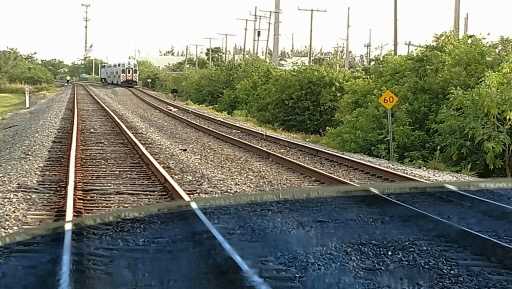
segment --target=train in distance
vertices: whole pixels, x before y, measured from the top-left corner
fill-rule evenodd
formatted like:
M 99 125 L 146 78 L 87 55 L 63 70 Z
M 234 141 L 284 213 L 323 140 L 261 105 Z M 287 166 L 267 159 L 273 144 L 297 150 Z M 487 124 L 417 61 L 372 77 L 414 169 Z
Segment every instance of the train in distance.
M 139 77 L 139 72 L 137 62 L 132 62 L 128 61 L 128 62 L 117 63 L 113 64 L 103 64 L 101 67 L 101 71 L 100 75 L 102 84 L 103 83 L 131 87 L 137 86 Z

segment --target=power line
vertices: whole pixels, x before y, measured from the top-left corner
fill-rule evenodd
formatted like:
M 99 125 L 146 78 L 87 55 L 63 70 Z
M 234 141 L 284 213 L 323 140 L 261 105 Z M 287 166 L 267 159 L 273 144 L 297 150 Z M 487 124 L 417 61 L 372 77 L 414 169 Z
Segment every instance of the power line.
M 85 7 L 85 15 L 84 19 L 85 23 L 85 34 L 84 53 L 84 64 L 88 57 L 88 23 L 91 19 L 88 16 L 88 9 L 90 8 L 91 4 L 87 4 L 83 3 L 80 5 L 83 7 Z
M 312 55 L 313 37 L 313 21 L 314 13 L 317 12 L 327 12 L 327 10 L 317 9 L 303 9 L 299 7 L 298 9 L 299 11 L 310 12 L 310 42 L 309 46 L 308 63 L 310 66 L 312 63 Z

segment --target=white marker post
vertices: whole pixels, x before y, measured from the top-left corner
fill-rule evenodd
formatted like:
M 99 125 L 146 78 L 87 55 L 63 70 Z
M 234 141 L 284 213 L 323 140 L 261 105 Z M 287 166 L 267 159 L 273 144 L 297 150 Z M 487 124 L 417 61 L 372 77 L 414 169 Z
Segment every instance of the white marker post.
M 27 110 L 30 106 L 30 88 L 27 84 L 27 86 L 25 86 L 25 104 Z

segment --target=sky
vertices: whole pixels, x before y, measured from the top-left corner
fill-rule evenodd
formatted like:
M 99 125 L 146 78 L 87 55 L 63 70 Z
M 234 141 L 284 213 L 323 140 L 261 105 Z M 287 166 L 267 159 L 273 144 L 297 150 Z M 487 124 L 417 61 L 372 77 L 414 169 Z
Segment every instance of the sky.
M 221 37 L 216 33 L 229 33 L 237 35 L 229 39 L 230 47 L 235 43 L 242 46 L 244 24 L 236 18 L 247 18 L 256 5 L 261 10 L 271 10 L 274 6 L 274 0 L 184 0 L 0 0 L 0 49 L 13 46 L 25 53 L 36 52 L 42 59 L 57 58 L 70 62 L 82 57 L 84 52 L 84 9 L 80 3 L 90 3 L 89 16 L 91 20 L 89 30 L 89 43 L 93 43 L 93 56 L 111 61 L 125 60 L 139 49 L 142 56 L 152 56 L 172 46 L 181 51 L 187 44 L 203 44 L 202 51 L 209 42 L 204 37 Z M 344 41 L 346 33 L 346 19 L 347 7 L 351 6 L 351 49 L 356 53 L 363 53 L 365 44 L 368 40 L 369 29 L 372 29 L 374 47 L 380 44 L 387 44 L 386 49 L 392 49 L 393 35 L 393 0 L 281 0 L 281 46 L 291 48 L 293 33 L 296 47 L 305 47 L 309 41 L 309 13 L 299 12 L 297 7 L 326 9 L 327 13 L 319 13 L 314 16 L 314 48 L 328 50 Z M 434 34 L 452 29 L 454 0 L 398 0 L 399 12 L 399 33 L 400 53 L 406 53 L 406 40 L 418 44 L 430 42 Z M 510 36 L 512 24 L 512 0 L 462 0 L 462 14 L 469 13 L 469 32 L 495 39 L 500 36 Z M 213 45 L 220 46 L 222 40 L 216 40 Z

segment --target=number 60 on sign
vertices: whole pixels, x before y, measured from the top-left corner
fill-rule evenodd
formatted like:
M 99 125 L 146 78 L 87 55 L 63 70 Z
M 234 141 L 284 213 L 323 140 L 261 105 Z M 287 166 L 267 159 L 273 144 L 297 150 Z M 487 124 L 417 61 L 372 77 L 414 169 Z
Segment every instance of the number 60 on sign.
M 391 109 L 392 108 L 398 103 L 399 99 L 399 98 L 390 91 L 388 90 L 379 98 L 379 102 L 387 109 Z

